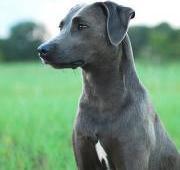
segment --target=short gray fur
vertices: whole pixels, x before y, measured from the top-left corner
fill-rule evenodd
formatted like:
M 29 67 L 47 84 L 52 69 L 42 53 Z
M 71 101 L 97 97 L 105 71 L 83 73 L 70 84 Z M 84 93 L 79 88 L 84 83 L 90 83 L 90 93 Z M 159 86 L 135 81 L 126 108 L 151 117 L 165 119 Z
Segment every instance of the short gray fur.
M 133 56 L 131 45 L 127 32 L 130 19 L 134 18 L 135 13 L 131 8 L 122 6 L 109 1 L 107 2 L 99 2 L 88 5 L 82 5 L 74 7 L 65 18 L 61 24 L 61 31 L 59 35 L 53 39 L 41 45 L 38 49 L 40 56 L 46 63 L 51 65 L 56 68 L 74 68 L 81 67 L 83 78 L 83 88 L 81 97 L 79 103 L 78 112 L 74 126 L 73 133 L 73 146 L 78 169 L 81 170 L 106 170 L 106 165 L 99 161 L 95 148 L 95 144 L 99 141 L 107 154 L 111 170 L 180 170 L 180 156 L 174 144 L 170 139 L 162 126 L 158 117 L 149 99 L 147 92 L 137 76 Z

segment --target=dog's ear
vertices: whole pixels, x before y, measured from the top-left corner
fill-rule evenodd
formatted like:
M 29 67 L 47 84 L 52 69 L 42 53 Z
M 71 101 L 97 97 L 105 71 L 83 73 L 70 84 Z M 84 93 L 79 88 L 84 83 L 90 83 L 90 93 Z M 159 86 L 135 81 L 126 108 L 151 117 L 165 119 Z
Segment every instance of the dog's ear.
M 121 6 L 109 1 L 107 1 L 103 3 L 100 4 L 104 7 L 107 18 L 107 31 L 108 37 L 110 41 L 113 45 L 118 46 L 124 38 L 128 30 L 129 20 L 135 17 L 135 11 L 132 9 L 128 7 Z

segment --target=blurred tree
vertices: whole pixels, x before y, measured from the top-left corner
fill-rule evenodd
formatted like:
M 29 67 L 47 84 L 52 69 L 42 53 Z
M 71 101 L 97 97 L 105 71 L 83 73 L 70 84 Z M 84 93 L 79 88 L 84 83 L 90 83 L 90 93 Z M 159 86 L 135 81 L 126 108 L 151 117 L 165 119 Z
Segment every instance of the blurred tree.
M 137 26 L 133 27 L 130 28 L 129 32 L 131 39 L 132 45 L 134 49 L 135 57 L 143 58 L 156 61 L 179 60 L 180 58 L 180 44 L 179 46 L 180 38 L 180 30 L 172 28 L 169 24 L 166 23 L 162 23 L 154 27 Z
M 149 28 L 146 26 L 133 26 L 135 27 L 130 27 L 129 32 L 129 36 L 130 36 L 133 49 L 135 55 L 133 56 L 137 57 L 147 45 L 149 41 L 149 36 L 150 28 Z
M 5 39 L 0 41 L 0 47 L 4 62 L 5 61 L 18 61 L 33 60 L 37 58 L 37 53 L 36 49 L 38 46 L 38 45 L 42 43 L 47 35 L 47 33 L 43 25 L 37 24 L 33 22 L 21 22 L 11 28 L 9 38 Z
M 2 49 L 3 42 L 0 38 L 0 62 L 3 61 L 3 57 L 4 59 Z
M 149 38 L 150 36 L 149 42 L 151 46 L 151 52 L 155 59 L 155 56 L 157 60 L 160 60 L 161 58 L 165 59 L 168 55 L 169 57 L 170 46 L 169 48 L 171 34 L 174 30 L 166 23 L 163 23 L 159 25 L 155 27 L 154 27 L 150 33 L 150 34 Z

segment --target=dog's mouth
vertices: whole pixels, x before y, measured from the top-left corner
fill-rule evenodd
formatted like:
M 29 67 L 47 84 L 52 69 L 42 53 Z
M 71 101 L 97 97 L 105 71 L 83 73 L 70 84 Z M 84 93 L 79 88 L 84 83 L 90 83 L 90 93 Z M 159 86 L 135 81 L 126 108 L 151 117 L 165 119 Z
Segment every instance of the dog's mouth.
M 43 64 L 48 64 L 57 69 L 69 68 L 76 69 L 78 67 L 83 67 L 85 64 L 86 63 L 82 60 L 78 60 L 66 63 L 56 62 L 49 61 L 45 59 L 44 60 L 41 56 L 40 58 Z

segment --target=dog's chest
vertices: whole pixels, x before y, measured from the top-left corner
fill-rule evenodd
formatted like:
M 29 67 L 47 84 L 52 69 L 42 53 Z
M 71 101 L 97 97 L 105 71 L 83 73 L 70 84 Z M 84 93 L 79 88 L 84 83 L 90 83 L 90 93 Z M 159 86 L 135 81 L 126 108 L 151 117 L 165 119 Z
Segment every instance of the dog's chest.
M 110 166 L 107 153 L 104 147 L 102 146 L 109 146 L 108 141 L 111 141 L 111 136 L 112 134 L 108 120 L 103 120 L 99 119 L 95 116 L 87 116 L 86 113 L 80 112 L 77 117 L 76 120 L 75 128 L 77 133 L 81 136 L 82 136 L 94 143 L 94 147 L 95 149 L 100 162 L 103 164 L 103 167 L 106 167 L 106 170 L 110 170 Z
M 117 116 L 116 112 L 111 108 L 107 106 L 101 106 L 97 105 L 99 104 L 98 100 L 96 104 L 93 102 L 86 102 L 84 99 L 82 102 L 82 99 L 79 105 L 78 114 L 76 118 L 76 122 L 75 126 L 76 130 L 80 132 L 83 136 L 87 136 L 87 137 L 91 138 L 96 141 L 101 138 L 110 138 L 112 134 L 113 129 L 116 127 L 117 123 L 117 119 L 120 119 Z
M 105 166 L 107 170 L 110 170 L 110 166 L 108 158 L 108 156 L 105 150 L 102 146 L 99 140 L 98 141 L 95 146 L 96 152 L 98 156 L 99 160 L 103 165 L 104 163 L 104 167 Z
M 112 126 L 110 122 L 111 121 L 107 119 L 109 118 L 103 118 L 103 119 L 97 116 L 99 114 L 94 112 L 93 115 L 89 113 L 80 112 L 77 117 L 76 120 L 76 130 L 79 132 L 84 136 L 96 141 L 100 139 L 100 138 L 104 138 L 109 137 L 112 133 Z

